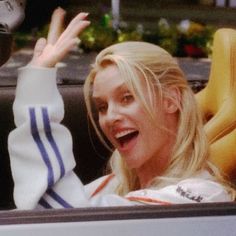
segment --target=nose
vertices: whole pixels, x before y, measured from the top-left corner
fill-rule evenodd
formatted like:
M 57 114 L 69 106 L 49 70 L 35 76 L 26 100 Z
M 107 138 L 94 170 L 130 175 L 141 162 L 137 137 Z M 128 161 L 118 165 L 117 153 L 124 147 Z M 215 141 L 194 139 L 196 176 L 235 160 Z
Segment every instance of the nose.
M 107 124 L 112 125 L 115 123 L 116 123 L 122 119 L 122 115 L 120 111 L 119 106 L 118 106 L 114 104 L 109 104 L 107 111 L 105 115 L 105 120 Z

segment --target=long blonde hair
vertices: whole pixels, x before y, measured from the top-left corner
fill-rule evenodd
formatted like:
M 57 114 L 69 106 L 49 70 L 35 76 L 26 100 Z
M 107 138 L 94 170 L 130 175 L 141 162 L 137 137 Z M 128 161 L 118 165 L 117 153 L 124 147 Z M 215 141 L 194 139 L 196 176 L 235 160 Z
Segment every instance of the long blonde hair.
M 201 170 L 207 168 L 207 160 L 209 147 L 206 136 L 203 130 L 202 119 L 198 111 L 194 95 L 186 80 L 184 75 L 175 59 L 167 52 L 163 49 L 155 45 L 143 42 L 124 42 L 106 48 L 97 55 L 95 63 L 85 82 L 84 89 L 85 100 L 88 111 L 88 114 L 99 137 L 102 139 L 102 135 L 97 126 L 93 115 L 91 97 L 93 81 L 97 72 L 103 69 L 110 64 L 115 64 L 130 90 L 141 103 L 148 114 L 153 118 L 153 108 L 156 98 L 160 101 L 168 95 L 168 89 L 170 86 L 179 90 L 181 95 L 181 103 L 179 107 L 178 128 L 176 138 L 176 142 L 173 148 L 172 155 L 169 165 L 163 176 L 158 176 L 152 181 L 151 186 L 154 187 L 167 186 L 170 182 L 175 183 L 183 179 L 196 175 Z M 118 151 L 114 150 L 110 160 L 110 165 L 112 170 L 118 179 L 120 184 L 117 190 L 118 194 L 123 195 L 130 191 L 139 188 L 137 176 L 133 170 L 129 170 Z M 148 93 L 148 101 L 144 99 L 144 92 Z M 144 80 L 147 89 L 144 91 L 142 85 Z

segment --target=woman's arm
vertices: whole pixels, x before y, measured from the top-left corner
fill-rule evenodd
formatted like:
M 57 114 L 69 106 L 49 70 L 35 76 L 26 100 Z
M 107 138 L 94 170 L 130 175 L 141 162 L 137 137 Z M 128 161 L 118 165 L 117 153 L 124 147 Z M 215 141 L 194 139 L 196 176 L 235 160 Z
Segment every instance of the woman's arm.
M 14 197 L 17 208 L 28 209 L 35 208 L 42 195 L 56 183 L 59 179 L 63 177 L 74 168 L 75 163 L 72 151 L 72 143 L 71 136 L 68 130 L 60 124 L 64 114 L 63 103 L 61 96 L 57 90 L 56 81 L 56 70 L 47 68 L 25 67 L 20 70 L 16 92 L 16 96 L 13 108 L 16 129 L 10 133 L 8 142 L 11 165 L 14 182 Z
M 75 163 L 72 151 L 72 142 L 70 132 L 63 126 L 60 123 L 64 115 L 64 110 L 62 98 L 57 89 L 55 64 L 65 57 L 72 47 L 77 44 L 77 36 L 90 22 L 86 20 L 87 13 L 80 13 L 73 19 L 62 34 L 60 33 L 63 23 L 65 12 L 59 8 L 53 13 L 48 39 L 40 39 L 36 44 L 33 59 L 27 67 L 20 69 L 13 109 L 16 129 L 11 132 L 9 136 L 9 149 L 13 178 L 15 183 L 14 192 L 14 198 L 17 207 L 23 209 L 34 209 L 45 192 L 52 188 L 60 179 L 67 178 L 74 167 Z M 73 177 L 78 182 L 76 183 L 82 186 L 79 180 Z

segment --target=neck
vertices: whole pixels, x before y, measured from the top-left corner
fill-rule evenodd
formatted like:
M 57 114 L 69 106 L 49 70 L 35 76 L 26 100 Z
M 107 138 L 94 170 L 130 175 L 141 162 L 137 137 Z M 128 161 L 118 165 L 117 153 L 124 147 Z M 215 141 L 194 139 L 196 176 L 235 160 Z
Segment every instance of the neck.
M 171 158 L 172 152 L 173 147 L 176 140 L 175 136 L 170 135 L 172 136 L 172 138 L 168 137 L 168 141 L 156 155 L 147 162 L 145 163 L 140 167 L 136 169 L 136 173 L 139 179 L 140 187 L 142 189 L 148 187 L 154 178 L 159 176 L 163 176 L 164 172 L 165 172 L 169 165 L 169 162 Z
M 160 158 L 158 162 L 155 162 L 154 160 L 153 164 L 148 165 L 146 164 L 141 167 L 143 168 L 136 169 L 136 173 L 138 177 L 141 189 L 148 187 L 153 179 L 158 176 L 162 176 L 167 168 L 166 161 L 163 159 L 165 159 L 164 157 L 161 161 Z M 168 157 L 167 159 L 169 159 Z

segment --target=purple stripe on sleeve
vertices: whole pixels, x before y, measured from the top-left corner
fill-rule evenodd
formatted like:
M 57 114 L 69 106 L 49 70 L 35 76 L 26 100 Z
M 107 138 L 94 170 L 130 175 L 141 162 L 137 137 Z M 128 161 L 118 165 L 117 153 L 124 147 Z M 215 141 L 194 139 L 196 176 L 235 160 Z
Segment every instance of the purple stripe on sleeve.
M 60 177 L 63 177 L 65 174 L 65 169 L 61 154 L 58 147 L 52 134 L 49 118 L 47 108 L 43 107 L 42 110 L 43 119 L 45 132 L 47 138 L 55 154 L 59 164 L 60 168 Z
M 60 196 L 54 191 L 51 189 L 49 191 L 48 189 L 46 193 L 57 202 L 62 206 L 65 208 L 74 208 Z
M 52 165 L 50 161 L 49 157 L 41 139 L 39 133 L 36 120 L 35 108 L 30 108 L 29 111 L 31 127 L 31 133 L 34 140 L 41 154 L 42 158 L 44 162 L 47 167 L 48 171 L 48 178 L 47 176 L 48 182 L 48 187 L 52 187 L 54 183 L 54 179 Z
M 46 203 L 46 199 L 45 201 L 42 197 L 39 202 L 39 206 L 40 205 L 45 208 L 48 209 L 52 209 L 52 207 L 47 201 Z

